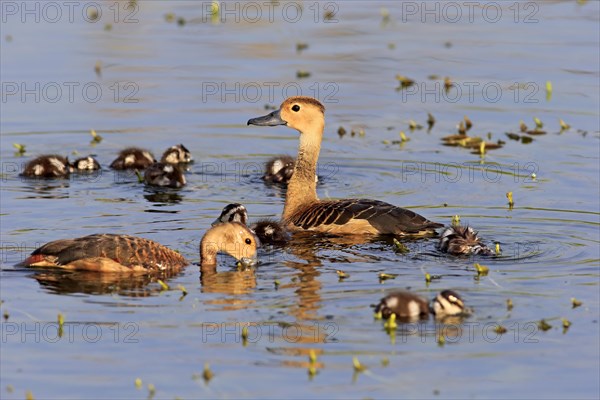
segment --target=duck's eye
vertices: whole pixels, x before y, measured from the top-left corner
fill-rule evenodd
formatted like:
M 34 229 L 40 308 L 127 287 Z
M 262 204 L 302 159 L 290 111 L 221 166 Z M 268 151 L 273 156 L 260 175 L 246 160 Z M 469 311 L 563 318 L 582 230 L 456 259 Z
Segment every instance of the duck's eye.
M 252 242 L 252 240 L 248 238 L 246 238 L 245 241 L 246 244 L 250 245 Z
M 298 112 L 300 110 L 300 106 L 296 104 L 296 105 L 293 106 L 292 109 L 294 112 Z

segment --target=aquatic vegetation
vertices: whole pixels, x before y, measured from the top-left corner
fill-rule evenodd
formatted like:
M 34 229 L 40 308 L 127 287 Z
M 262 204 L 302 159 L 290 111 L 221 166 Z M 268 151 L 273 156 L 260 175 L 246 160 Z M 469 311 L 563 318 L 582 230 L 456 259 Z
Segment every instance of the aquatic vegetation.
M 393 274 L 385 273 L 381 272 L 383 273 L 379 273 L 378 278 L 379 278 L 379 282 L 382 283 L 387 280 L 391 279 L 395 279 L 398 275 L 399 274 Z
M 478 263 L 474 263 L 474 267 L 479 276 L 486 276 L 489 272 L 489 267 L 482 265 Z
M 367 367 L 365 365 L 361 364 L 357 357 L 353 357 L 352 359 L 353 367 L 355 372 L 362 372 L 366 370 L 367 370 Z
M 501 254 L 501 250 L 500 243 L 496 243 L 495 246 L 495 253 L 496 255 L 500 255 Z
M 209 363 L 205 363 L 203 371 L 202 376 L 206 384 L 208 384 L 210 380 L 214 377 L 214 374 L 210 368 L 210 367 Z
M 24 155 L 26 151 L 26 147 L 24 144 L 14 143 L 13 142 L 13 147 L 16 149 L 15 156 L 22 156 Z
M 576 308 L 582 305 L 583 303 L 582 301 L 578 300 L 577 299 L 573 297 L 571 300 L 572 308 Z
M 400 74 L 396 74 L 395 79 L 399 82 L 399 86 L 395 89 L 397 90 L 401 90 L 409 87 L 415 84 L 415 81 L 412 79 Z
M 305 70 L 298 70 L 296 74 L 296 77 L 299 79 L 307 78 L 311 76 L 311 73 Z
M 494 332 L 500 335 L 506 333 L 508 331 L 507 328 L 501 325 L 496 325 L 494 329 Z
M 545 320 L 546 319 L 541 319 L 537 324 L 538 329 L 539 329 L 542 331 L 546 331 L 552 328 L 552 325 L 548 324 Z
M 341 126 L 340 126 L 337 131 L 338 134 L 341 139 L 346 133 L 347 133 L 345 128 Z
M 302 51 L 307 49 L 310 46 L 306 43 L 302 42 L 298 42 L 297 44 L 296 42 L 296 50 L 298 53 L 302 52 Z
M 395 251 L 399 253 L 404 254 L 409 253 L 410 251 L 407 246 L 402 243 L 395 238 L 393 238 L 394 248 Z
M 135 379 L 134 384 L 136 388 L 137 389 L 141 389 L 143 384 L 142 380 L 139 377 Z
M 436 120 L 434 116 L 430 113 L 428 112 L 427 124 L 428 126 L 428 133 L 432 129 L 436 122 Z
M 350 277 L 350 275 L 345 272 L 341 270 L 336 270 L 336 272 L 338 276 L 340 281 L 346 279 Z
M 91 128 L 90 133 L 92 137 L 92 144 L 99 143 L 104 139 L 99 135 L 98 135 L 94 129 L 92 129 Z
M 388 318 L 384 324 L 384 327 L 387 332 L 388 330 L 388 332 L 396 329 L 398 325 L 397 326 L 396 319 L 397 317 L 395 313 L 392 313 L 389 318 Z
M 507 200 L 508 198 L 509 209 L 512 209 L 514 206 L 513 193 L 511 192 L 507 192 L 506 195 Z
M 510 298 L 506 300 L 506 303 L 507 311 L 511 311 L 513 308 L 514 307 L 512 299 L 510 299 Z

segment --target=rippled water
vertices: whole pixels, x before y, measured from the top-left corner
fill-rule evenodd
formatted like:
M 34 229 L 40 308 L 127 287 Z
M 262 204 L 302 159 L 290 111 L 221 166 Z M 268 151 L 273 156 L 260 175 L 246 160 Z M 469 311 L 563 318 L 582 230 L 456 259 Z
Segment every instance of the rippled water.
M 421 2 L 388 3 L 354 2 L 305 3 L 295 23 L 297 3 L 222 3 L 222 22 L 211 23 L 206 2 L 151 1 L 129 6 L 127 2 L 102 3 L 99 23 L 87 22 L 80 13 L 91 3 L 76 3 L 72 22 L 64 4 L 60 22 L 43 3 L 27 2 L 41 16 L 24 15 L 21 2 L 4 2 L 1 45 L 2 100 L 1 133 L 2 330 L 0 388 L 3 398 L 23 398 L 28 390 L 36 398 L 152 398 L 149 383 L 155 387 L 154 398 L 253 397 L 488 397 L 598 398 L 599 394 L 599 105 L 599 3 L 565 1 L 502 3 L 502 15 L 495 22 L 494 3 L 458 4 L 461 19 L 444 3 L 428 3 L 434 14 L 426 14 Z M 254 271 L 236 272 L 231 259 L 222 256 L 217 275 L 201 276 L 195 264 L 166 280 L 171 289 L 163 292 L 155 277 L 127 278 L 24 269 L 13 266 L 43 242 L 101 232 L 127 233 L 157 240 L 198 261 L 198 240 L 226 203 L 244 202 L 253 218 L 278 217 L 283 207 L 284 189 L 265 186 L 260 178 L 264 162 L 272 155 L 296 152 L 297 133 L 285 128 L 246 127 L 245 122 L 298 91 L 321 98 L 327 109 L 327 123 L 319 169 L 319 197 L 370 197 L 409 207 L 435 221 L 449 223 L 454 215 L 477 229 L 487 244 L 500 243 L 503 255 L 489 259 L 457 258 L 438 253 L 434 238 L 407 242 L 409 254 L 397 254 L 388 239 L 364 243 L 298 236 L 289 247 L 261 249 L 261 265 Z M 392 339 L 372 316 L 371 306 L 392 289 L 408 287 L 429 298 L 446 287 L 459 291 L 476 313 L 467 320 L 403 325 Z M 175 143 L 184 143 L 196 157 L 187 174 L 188 185 L 180 190 L 145 189 L 134 176 L 114 173 L 107 167 L 120 149 L 133 145 L 147 147 L 157 155 Z M 100 174 L 45 181 L 25 180 L 17 176 L 25 161 L 41 153 L 75 155 L 95 154 L 104 168 Z M 442 146 L 441 138 L 456 132 L 456 125 L 467 114 L 474 124 L 471 133 L 507 143 L 483 157 L 462 148 Z M 527 144 L 507 138 L 505 132 L 519 133 L 520 119 L 532 128 L 534 116 L 542 120 L 547 133 Z M 426 126 L 428 111 L 436 117 L 434 129 L 408 130 L 410 119 Z M 417 85 L 397 91 L 396 73 L 415 79 Z M 318 375 L 309 380 L 309 350 L 316 351 Z M 477 277 L 474 261 L 489 266 L 489 275 Z M 207 362 L 215 376 L 206 385 L 201 375 Z M 399 274 L 396 279 L 378 283 L 379 272 Z M 90 128 L 102 135 L 102 143 L 91 146 Z M 369 369 L 353 374 L 353 356 Z M 13 142 L 27 146 L 24 158 L 14 153 Z M 65 317 L 62 337 L 57 337 L 57 314 Z M 442 81 L 448 75 L 456 84 L 446 94 Z M 515 208 L 508 208 L 505 192 L 514 192 Z M 249 342 L 243 346 L 240 331 L 248 324 Z M 537 328 L 541 318 L 553 326 L 546 332 Z M 501 336 L 493 331 L 498 323 L 509 330 Z M 547 100 L 546 81 L 552 81 L 553 92 Z M 402 130 L 411 140 L 397 145 Z M 349 132 L 341 139 L 336 132 L 340 125 Z M 336 270 L 344 270 L 350 277 L 340 281 Z M 561 133 L 559 118 L 572 126 Z M 296 78 L 298 70 L 310 72 L 309 78 Z M 327 10 L 336 11 L 332 20 L 323 20 Z M 307 43 L 309 48 L 297 52 L 296 43 Z M 573 324 L 563 332 L 561 317 Z M 425 272 L 437 278 L 426 286 Z M 573 310 L 571 297 L 584 303 Z M 509 297 L 515 308 L 506 310 Z M 188 289 L 184 298 L 178 284 Z

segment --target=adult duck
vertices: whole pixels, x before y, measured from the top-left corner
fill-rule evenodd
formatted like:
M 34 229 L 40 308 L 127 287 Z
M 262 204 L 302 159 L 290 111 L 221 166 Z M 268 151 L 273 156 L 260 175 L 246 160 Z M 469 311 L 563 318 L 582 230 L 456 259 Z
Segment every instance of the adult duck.
M 58 240 L 50 242 L 33 251 L 29 257 L 19 265 L 31 267 L 48 267 L 69 270 L 123 273 L 149 273 L 179 269 L 191 263 L 179 253 L 151 240 L 133 236 L 112 234 L 95 234 L 77 238 Z M 210 228 L 203 237 L 200 243 L 200 267 L 216 267 L 218 253 L 223 252 L 227 253 L 246 265 L 254 264 L 257 248 L 257 242 L 254 233 L 244 225 L 239 223 L 225 223 Z
M 286 99 L 277 110 L 265 116 L 250 119 L 247 125 L 268 126 L 284 125 L 300 132 L 298 153 L 293 174 L 288 185 L 282 219 L 288 229 L 298 231 L 307 230 L 337 234 L 355 234 L 359 235 L 370 234 L 417 235 L 430 234 L 444 225 L 431 221 L 412 211 L 377 200 L 361 199 L 331 200 L 319 200 L 316 193 L 316 169 L 321 146 L 325 122 L 324 115 L 325 107 L 317 100 L 311 97 L 297 96 Z

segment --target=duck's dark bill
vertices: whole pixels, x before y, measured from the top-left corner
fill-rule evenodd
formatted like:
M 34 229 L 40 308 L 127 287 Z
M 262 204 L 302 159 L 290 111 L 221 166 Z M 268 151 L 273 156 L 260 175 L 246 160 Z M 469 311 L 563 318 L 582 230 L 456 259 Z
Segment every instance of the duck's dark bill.
M 286 125 L 287 123 L 286 121 L 282 120 L 280 114 L 280 110 L 277 110 L 267 115 L 251 119 L 246 123 L 249 125 L 265 126 L 269 126 Z

